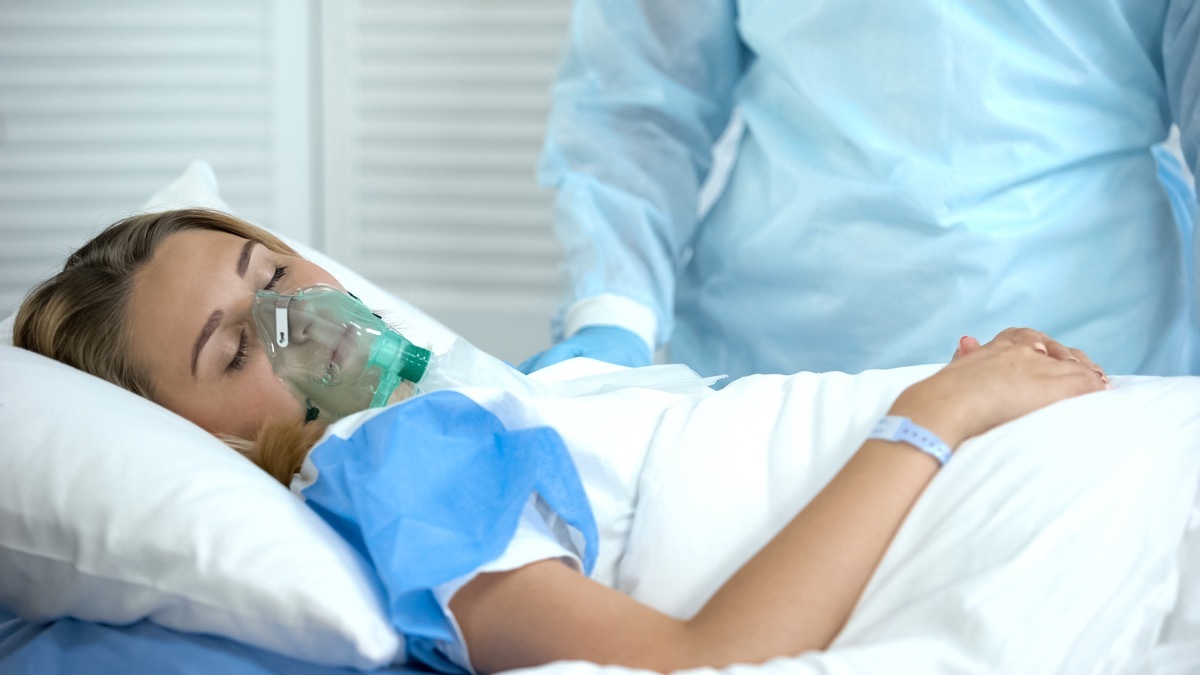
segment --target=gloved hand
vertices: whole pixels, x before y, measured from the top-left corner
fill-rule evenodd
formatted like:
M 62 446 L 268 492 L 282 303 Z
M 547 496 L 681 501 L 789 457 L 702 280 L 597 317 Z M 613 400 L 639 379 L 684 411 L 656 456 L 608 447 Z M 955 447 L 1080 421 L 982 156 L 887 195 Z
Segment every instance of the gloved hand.
M 526 374 L 574 357 L 583 356 L 615 364 L 633 367 L 648 366 L 653 362 L 653 354 L 645 342 L 637 335 L 623 328 L 605 325 L 595 325 L 582 328 L 572 336 L 523 362 L 517 369 Z

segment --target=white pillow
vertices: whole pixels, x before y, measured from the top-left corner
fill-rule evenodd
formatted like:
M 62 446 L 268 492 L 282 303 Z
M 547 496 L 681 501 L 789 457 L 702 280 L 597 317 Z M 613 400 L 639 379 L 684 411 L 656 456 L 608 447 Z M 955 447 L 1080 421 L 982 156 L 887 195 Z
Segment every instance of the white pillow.
M 216 634 L 313 662 L 367 668 L 392 661 L 402 643 L 383 615 L 375 582 L 345 541 L 284 487 L 192 423 L 125 390 L 57 362 L 11 346 L 12 316 L 0 324 L 0 553 L 0 604 L 33 621 L 69 616 L 121 625 L 145 618 L 178 630 Z M 412 339 L 437 347 L 454 337 L 444 326 L 309 247 L 297 246 L 370 304 L 402 320 Z M 198 205 L 230 211 L 219 196 L 210 165 L 198 161 L 144 206 L 147 212 Z

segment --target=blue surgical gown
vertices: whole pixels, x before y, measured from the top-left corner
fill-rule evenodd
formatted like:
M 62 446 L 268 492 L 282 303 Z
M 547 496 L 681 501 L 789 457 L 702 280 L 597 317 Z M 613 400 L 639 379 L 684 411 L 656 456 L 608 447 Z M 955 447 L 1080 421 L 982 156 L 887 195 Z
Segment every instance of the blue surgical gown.
M 1200 3 L 1193 0 L 744 0 L 576 0 L 568 48 L 558 81 L 539 173 L 543 182 L 557 187 L 556 223 L 575 300 L 606 293 L 631 298 L 657 313 L 659 343 L 669 343 L 671 360 L 687 363 L 703 374 L 863 369 L 947 360 L 964 333 L 986 339 L 1008 325 L 1030 325 L 1088 353 L 1111 373 L 1174 374 L 1190 371 L 1194 279 L 1190 217 L 1197 199 L 1172 155 L 1151 152 L 1175 122 L 1181 130 L 1183 155 L 1194 170 L 1200 159 Z M 697 217 L 697 195 L 712 166 L 712 145 L 736 109 L 745 123 L 726 188 L 706 216 Z

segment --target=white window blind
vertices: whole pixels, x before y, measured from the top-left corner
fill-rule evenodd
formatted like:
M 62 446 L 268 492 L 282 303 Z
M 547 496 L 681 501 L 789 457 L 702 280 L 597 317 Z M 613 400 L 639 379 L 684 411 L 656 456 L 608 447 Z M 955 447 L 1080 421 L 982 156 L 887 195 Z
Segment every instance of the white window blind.
M 225 199 L 244 215 L 305 238 L 309 208 L 296 195 L 307 195 L 308 102 L 304 3 L 283 1 L 209 0 L 203 3 L 144 0 L 4 0 L 0 15 L 0 316 L 13 312 L 29 286 L 58 270 L 66 255 L 104 225 L 131 212 L 172 179 L 194 158 L 205 158 L 215 166 Z
M 238 213 L 325 249 L 348 265 L 447 323 L 480 346 L 510 360 L 524 358 L 549 343 L 548 319 L 560 298 L 559 252 L 551 231 L 551 194 L 536 186 L 534 175 L 549 103 L 549 89 L 565 43 L 570 3 L 555 0 L 211 0 L 202 3 L 160 0 L 3 0 L 0 4 L 0 316 L 10 313 L 30 286 L 58 269 L 66 254 L 103 226 L 127 214 L 197 157 L 213 163 L 224 197 Z
M 359 0 L 323 4 L 323 51 L 325 246 L 332 254 L 443 321 L 481 347 L 506 359 L 522 359 L 549 343 L 549 318 L 560 296 L 559 250 L 552 235 L 551 193 L 536 186 L 534 173 L 548 113 L 549 90 L 566 38 L 571 3 L 554 0 Z

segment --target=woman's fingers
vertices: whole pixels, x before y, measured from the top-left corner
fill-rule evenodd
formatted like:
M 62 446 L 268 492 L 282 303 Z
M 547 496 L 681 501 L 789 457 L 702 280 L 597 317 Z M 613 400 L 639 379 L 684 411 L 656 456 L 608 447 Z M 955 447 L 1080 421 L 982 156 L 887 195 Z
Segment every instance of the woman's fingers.
M 1074 349 L 1070 349 L 1071 353 L 1079 362 L 1088 367 L 1097 374 L 1105 385 L 1109 383 L 1107 376 L 1102 368 L 1091 360 L 1082 350 Z
M 1019 342 L 1008 347 L 997 357 L 1006 363 L 1000 378 L 1015 377 L 1010 382 L 1022 391 L 1029 403 L 1038 402 L 1031 407 L 1037 408 L 1055 401 L 1090 392 L 1102 390 L 1106 387 L 1107 381 L 1103 374 L 1091 364 L 1076 358 L 1062 358 L 1054 356 L 1056 352 L 1048 342 L 1043 342 L 1046 352 L 1027 342 Z M 1018 396 L 1013 402 L 1020 408 L 1023 404 Z
M 938 435 L 953 448 L 964 439 L 1058 401 L 1105 388 L 1101 374 L 1078 359 L 1049 358 L 1050 346 L 1047 341 L 1025 333 L 1007 333 L 959 358 L 931 377 L 908 388 L 897 400 L 892 413 L 908 416 Z
M 1096 374 L 1104 384 L 1108 384 L 1108 379 L 1102 368 L 1093 362 L 1084 351 L 1066 346 L 1042 332 L 1029 328 L 1010 328 L 1000 332 L 993 341 L 1005 344 L 1019 344 L 1031 346 L 1035 351 L 1060 361 L 1066 361 L 1078 363 L 1085 366 Z
M 968 355 L 978 350 L 981 346 L 979 342 L 976 338 L 969 336 L 964 336 L 960 338 L 957 348 L 952 357 L 951 362 Z
M 1041 332 L 1030 328 L 1009 328 L 1002 331 L 996 336 L 995 341 L 1027 345 L 1039 353 L 1046 355 L 1055 355 L 1051 353 L 1052 347 L 1060 345 Z M 1054 350 L 1061 355 L 1061 350 Z

